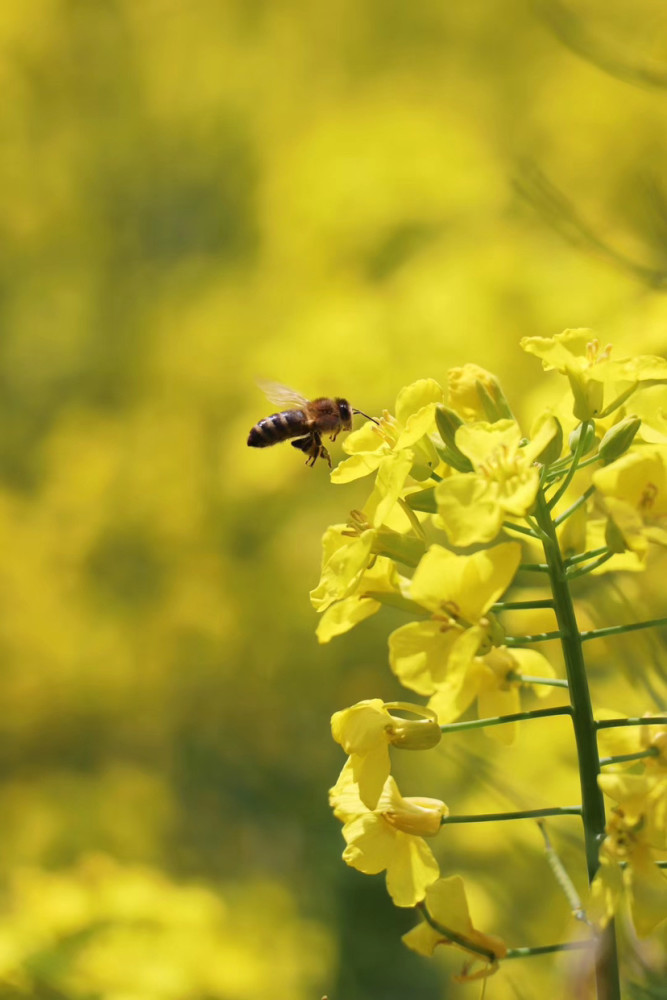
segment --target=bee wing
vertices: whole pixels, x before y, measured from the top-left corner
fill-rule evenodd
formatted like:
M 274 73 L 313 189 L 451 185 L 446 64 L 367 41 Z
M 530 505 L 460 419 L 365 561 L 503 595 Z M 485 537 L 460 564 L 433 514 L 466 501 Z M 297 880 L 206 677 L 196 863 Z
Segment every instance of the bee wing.
M 269 380 L 258 379 L 257 384 L 271 402 L 277 405 L 285 407 L 292 405 L 302 407 L 306 405 L 308 401 L 307 398 L 289 387 L 277 382 Z

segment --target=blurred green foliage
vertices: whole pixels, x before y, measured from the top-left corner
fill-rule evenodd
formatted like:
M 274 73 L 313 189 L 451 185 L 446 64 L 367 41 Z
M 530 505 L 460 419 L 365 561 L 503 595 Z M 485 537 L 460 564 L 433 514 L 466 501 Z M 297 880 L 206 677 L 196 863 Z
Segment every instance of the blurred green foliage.
M 5 0 L 0 11 L 0 645 L 0 798 L 2 815 L 0 969 L 7 996 L 138 998 L 386 1000 L 443 996 L 438 970 L 395 944 L 413 917 L 390 908 L 382 883 L 343 868 L 338 826 L 327 811 L 326 792 L 342 762 L 327 733 L 330 712 L 363 697 L 396 694 L 385 664 L 386 622 L 318 650 L 306 591 L 317 581 L 320 533 L 359 502 L 355 487 L 332 488 L 322 467 L 310 472 L 288 446 L 252 453 L 245 446 L 248 429 L 271 409 L 253 384 L 256 375 L 279 379 L 310 395 L 343 393 L 369 413 L 391 404 L 399 386 L 470 359 L 498 372 L 509 394 L 528 410 L 536 368 L 517 348 L 518 338 L 586 324 L 627 349 L 665 352 L 667 230 L 664 5 L 656 1 L 565 3 L 295 0 Z M 568 917 L 564 902 L 545 914 L 534 888 L 537 833 L 506 845 L 484 833 L 450 831 L 447 846 L 487 890 L 471 903 L 477 922 L 519 944 L 550 940 Z M 524 745 L 491 763 L 484 740 L 453 746 L 419 793 L 474 799 L 467 771 L 474 760 L 483 797 L 485 773 L 523 763 L 519 785 L 530 800 L 545 783 Z M 544 991 L 564 970 L 552 961 L 534 960 L 529 973 Z M 651 707 L 613 676 L 609 701 Z M 531 995 L 515 970 L 493 996 Z M 515 900 L 497 870 L 513 864 Z M 572 753 L 566 739 L 553 741 L 555 756 Z

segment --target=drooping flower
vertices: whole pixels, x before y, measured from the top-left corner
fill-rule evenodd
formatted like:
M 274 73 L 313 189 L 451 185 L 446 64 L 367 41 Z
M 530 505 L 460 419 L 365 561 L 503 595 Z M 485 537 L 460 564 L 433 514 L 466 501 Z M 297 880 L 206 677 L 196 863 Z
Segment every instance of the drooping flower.
M 455 435 L 456 446 L 471 462 L 473 472 L 453 474 L 439 483 L 435 490 L 438 512 L 434 523 L 444 529 L 453 545 L 464 547 L 478 542 L 487 543 L 496 537 L 507 518 L 524 518 L 534 506 L 540 479 L 539 468 L 535 463 L 556 431 L 555 424 L 544 423 L 536 437 L 523 447 L 520 427 L 512 420 L 502 420 L 492 424 L 483 422 L 460 426 Z
M 655 863 L 653 849 L 667 850 L 667 774 L 627 774 L 618 772 L 599 776 L 598 782 L 604 793 L 617 803 L 605 828 L 606 836 L 600 850 L 600 866 L 591 886 L 589 914 L 599 926 L 604 927 L 618 910 L 621 899 L 626 898 L 638 935 L 644 936 L 652 932 L 667 916 L 667 875 Z
M 426 888 L 440 876 L 438 864 L 423 837 L 436 835 L 440 829 L 442 817 L 447 815 L 448 809 L 442 801 L 430 798 L 402 797 L 392 776 L 387 778 L 375 810 L 368 809 L 361 800 L 358 786 L 355 782 L 352 763 L 348 760 L 330 794 L 330 801 L 336 817 L 343 822 L 343 835 L 347 844 L 342 856 L 347 864 L 366 874 L 376 874 L 386 870 L 387 890 L 396 906 L 411 907 L 424 898 Z
M 497 971 L 499 962 L 507 953 L 507 947 L 501 938 L 475 930 L 470 917 L 463 880 L 459 875 L 439 879 L 426 889 L 425 907 L 431 922 L 425 920 L 401 937 L 408 947 L 422 955 L 431 956 L 438 945 L 452 945 L 466 952 L 469 958 L 462 972 L 455 980 L 461 982 L 488 976 Z M 484 966 L 475 972 L 471 971 L 472 966 L 480 961 Z
M 409 598 L 431 615 L 425 620 L 411 622 L 394 631 L 389 638 L 390 664 L 401 683 L 420 694 L 430 696 L 445 691 L 451 714 L 440 722 L 456 718 L 472 699 L 467 687 L 467 673 L 476 656 L 490 651 L 498 626 L 488 614 L 490 608 L 511 583 L 519 564 L 521 549 L 519 543 L 509 542 L 467 556 L 457 555 L 438 545 L 431 546 L 420 562 L 409 585 Z
M 574 399 L 574 414 L 580 421 L 589 420 L 607 415 L 624 403 L 640 384 L 664 384 L 667 380 L 667 360 L 656 356 L 642 356 L 612 360 L 612 346 L 607 344 L 603 349 L 590 329 L 569 329 L 551 338 L 527 337 L 521 340 L 520 345 L 525 351 L 540 358 L 546 371 L 556 370 L 567 376 Z
M 390 770 L 389 745 L 393 745 L 406 749 L 426 749 L 436 746 L 442 735 L 434 713 L 420 706 L 401 703 L 385 703 L 380 699 L 370 699 L 333 714 L 331 724 L 333 737 L 348 754 L 354 780 L 358 787 L 360 800 L 370 809 L 375 809 Z M 389 708 L 399 709 L 420 716 L 419 720 L 408 720 L 391 714 Z

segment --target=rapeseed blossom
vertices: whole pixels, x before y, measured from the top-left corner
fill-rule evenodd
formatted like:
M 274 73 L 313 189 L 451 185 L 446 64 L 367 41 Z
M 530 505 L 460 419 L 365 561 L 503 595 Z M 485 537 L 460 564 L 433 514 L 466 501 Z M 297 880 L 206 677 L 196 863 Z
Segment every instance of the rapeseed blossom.
M 385 704 L 379 699 L 369 699 L 334 714 L 331 720 L 333 738 L 348 752 L 354 781 L 358 785 L 360 799 L 370 809 L 375 809 L 390 770 L 389 745 L 399 746 L 405 749 L 424 749 L 434 747 L 441 740 L 441 732 L 432 712 L 421 707 L 398 703 Z M 423 716 L 418 720 L 408 720 L 392 715 L 388 708 L 396 708 Z
M 653 384 L 667 382 L 667 360 L 654 356 L 641 356 L 616 360 L 612 359 L 612 345 L 606 345 L 603 349 L 598 340 L 589 329 L 570 329 L 551 338 L 533 337 L 522 338 L 520 345 L 523 349 L 541 359 L 545 371 L 556 370 L 567 376 L 574 399 L 574 414 L 577 419 L 584 421 L 606 416 L 622 405 L 633 393 L 640 383 Z
M 438 545 L 432 545 L 420 562 L 409 585 L 408 597 L 429 614 L 427 619 L 408 623 L 394 631 L 389 637 L 390 665 L 402 684 L 423 695 L 438 695 L 438 715 L 441 723 L 457 716 L 471 701 L 466 683 L 468 671 L 478 653 L 490 651 L 495 639 L 501 639 L 497 622 L 487 613 L 513 580 L 520 558 L 520 544 L 508 542 L 469 556 L 457 555 Z
M 347 864 L 366 874 L 375 874 L 385 871 L 388 891 L 396 906 L 411 907 L 424 898 L 426 888 L 440 876 L 438 864 L 423 837 L 438 834 L 442 817 L 448 814 L 447 806 L 440 800 L 428 798 L 402 797 L 393 778 L 387 778 L 375 809 L 369 810 L 360 799 L 359 786 L 355 783 L 352 763 L 348 761 L 330 792 L 330 801 L 336 817 L 343 822 L 343 835 L 347 844 L 342 856 Z
M 456 431 L 455 442 L 458 449 L 471 462 L 473 472 L 455 474 L 439 483 L 435 490 L 438 512 L 434 523 L 445 530 L 452 545 L 460 546 L 490 542 L 496 537 L 506 518 L 523 518 L 534 506 L 540 479 L 539 469 L 535 462 L 556 432 L 554 425 L 545 422 L 534 440 L 524 445 L 520 428 L 514 420 L 501 420 L 493 424 L 484 422 L 463 425 Z
M 469 954 L 469 960 L 461 974 L 454 979 L 459 982 L 468 981 L 489 976 L 498 970 L 498 963 L 507 953 L 507 947 L 501 938 L 481 932 L 474 928 L 469 912 L 463 880 L 459 875 L 439 879 L 426 889 L 425 906 L 430 918 L 438 927 L 425 920 L 402 936 L 402 940 L 410 948 L 420 954 L 430 957 L 438 945 L 452 945 Z M 480 962 L 484 963 L 483 968 L 471 973 L 471 965 Z
M 589 915 L 603 928 L 618 910 L 622 898 L 627 901 L 637 933 L 642 937 L 650 933 L 667 917 L 667 874 L 655 864 L 654 849 L 667 850 L 667 775 L 663 773 L 630 774 L 614 773 L 599 776 L 598 782 L 604 793 L 616 802 L 606 826 L 606 835 L 600 850 L 600 867 L 591 886 Z

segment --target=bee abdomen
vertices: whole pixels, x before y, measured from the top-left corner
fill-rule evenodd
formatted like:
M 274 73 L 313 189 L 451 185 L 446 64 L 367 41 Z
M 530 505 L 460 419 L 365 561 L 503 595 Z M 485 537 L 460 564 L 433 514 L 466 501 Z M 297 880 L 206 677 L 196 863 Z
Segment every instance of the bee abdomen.
M 250 447 L 266 447 L 302 434 L 306 428 L 307 420 L 305 413 L 300 410 L 289 410 L 273 414 L 259 421 L 251 430 L 247 442 Z

